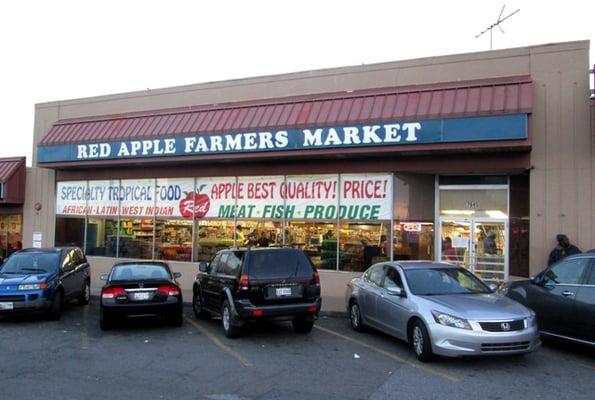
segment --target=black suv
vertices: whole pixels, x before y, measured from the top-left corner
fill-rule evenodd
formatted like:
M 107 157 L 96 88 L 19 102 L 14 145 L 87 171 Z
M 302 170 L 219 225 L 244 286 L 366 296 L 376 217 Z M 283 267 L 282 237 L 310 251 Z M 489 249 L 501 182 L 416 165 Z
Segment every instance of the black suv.
M 210 263 L 203 262 L 199 263 L 199 272 L 193 286 L 193 309 L 197 318 L 207 318 L 214 314 L 220 315 L 225 335 L 230 338 L 239 336 L 247 322 L 273 318 L 291 320 L 295 332 L 302 333 L 310 332 L 319 313 L 321 305 L 319 274 L 303 251 L 289 248 L 262 248 L 260 249 L 232 249 L 219 251 Z

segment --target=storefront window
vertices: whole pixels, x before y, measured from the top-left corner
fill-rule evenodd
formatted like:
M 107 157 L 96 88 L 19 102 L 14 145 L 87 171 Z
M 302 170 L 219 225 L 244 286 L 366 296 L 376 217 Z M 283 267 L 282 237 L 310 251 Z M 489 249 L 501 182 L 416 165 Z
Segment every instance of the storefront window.
M 87 255 L 97 256 L 116 257 L 117 255 L 117 248 L 118 220 L 111 218 L 89 217 L 87 222 L 85 251 Z
M 433 245 L 434 241 L 434 224 L 430 222 L 403 222 L 394 224 L 393 249 L 393 254 L 394 260 L 434 260 L 434 255 Z
M 195 201 L 197 197 L 195 193 L 194 179 L 185 178 L 177 179 L 157 179 L 155 189 L 155 203 L 156 229 L 154 258 L 165 260 L 192 261 L 192 237 Z
M 152 254 L 154 231 L 153 219 L 133 219 L 123 218 L 120 220 L 119 239 L 119 243 L 118 256 L 124 258 L 152 259 Z M 160 235 L 160 231 L 155 230 L 155 234 Z
M 160 230 L 156 230 L 154 226 L 154 218 L 156 205 L 155 188 L 155 179 L 143 179 L 141 180 L 122 180 L 119 185 L 118 194 L 120 206 L 119 247 L 118 256 L 126 258 L 153 259 L 153 247 L 154 235 L 161 235 Z
M 85 229 L 85 217 L 66 217 L 58 216 L 56 219 L 55 246 L 79 246 L 83 249 Z
M 22 215 L 4 215 L 0 217 L 0 257 L 3 259 L 9 256 L 13 252 L 22 249 Z
M 236 229 L 238 237 L 236 244 L 239 247 L 243 246 L 264 247 L 277 247 L 282 246 L 283 238 L 282 221 L 274 221 L 266 220 L 262 221 L 246 220 L 238 220 L 237 223 Z
M 191 261 L 192 245 L 192 221 L 177 219 L 172 219 L 168 220 L 157 220 L 156 229 L 160 234 L 157 238 L 155 243 L 156 249 L 156 259 L 166 260 L 187 261 Z
M 86 235 L 87 254 L 113 257 L 186 261 L 210 261 L 217 251 L 233 246 L 276 247 L 285 245 L 305 250 L 319 268 L 352 270 L 358 271 L 389 256 L 390 252 L 388 228 L 393 194 L 393 180 L 391 174 L 331 174 L 326 175 L 150 179 L 58 182 L 56 208 L 56 243 L 82 245 Z M 341 233 L 337 231 L 337 221 L 342 221 Z
M 218 251 L 233 246 L 234 224 L 234 220 L 198 220 L 196 222 L 194 248 L 194 262 L 205 261 L 210 262 Z
M 384 223 L 356 222 L 352 222 L 346 223 L 344 222 L 340 224 L 340 234 L 339 269 L 346 271 L 363 271 L 375 263 L 389 260 L 387 241 L 388 235 L 388 224 Z
M 87 255 L 113 257 L 117 257 L 119 201 L 116 191 L 119 186 L 119 180 L 100 180 L 87 182 L 86 203 L 86 209 L 87 217 L 85 251 Z

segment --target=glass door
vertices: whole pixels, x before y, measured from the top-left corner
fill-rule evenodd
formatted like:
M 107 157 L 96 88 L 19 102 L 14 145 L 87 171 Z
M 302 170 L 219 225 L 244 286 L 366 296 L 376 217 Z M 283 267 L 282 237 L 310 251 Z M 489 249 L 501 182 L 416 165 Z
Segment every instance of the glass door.
M 473 225 L 473 239 L 474 257 L 472 271 L 485 281 L 503 281 L 506 277 L 507 222 L 503 221 L 484 220 L 482 221 L 474 220 Z
M 452 220 L 441 220 L 440 229 L 441 244 L 440 249 L 440 261 L 452 263 L 468 269 L 472 270 L 471 261 L 473 256 L 471 242 L 473 225 L 471 220 L 461 219 L 454 219 Z
M 487 219 L 440 219 L 440 233 L 441 243 L 439 255 L 439 261 L 452 263 L 468 269 L 477 275 L 483 280 L 489 282 L 498 282 L 506 279 L 507 273 L 506 263 L 507 235 L 507 222 Z

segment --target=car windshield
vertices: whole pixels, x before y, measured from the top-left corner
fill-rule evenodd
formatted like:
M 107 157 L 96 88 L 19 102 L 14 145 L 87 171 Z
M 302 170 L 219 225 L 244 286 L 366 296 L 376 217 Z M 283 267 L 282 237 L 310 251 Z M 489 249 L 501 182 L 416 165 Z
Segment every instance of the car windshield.
M 412 269 L 405 272 L 410 290 L 414 295 L 434 295 L 465 294 L 491 293 L 490 289 L 471 273 L 463 268 L 428 268 L 426 269 Z
M 60 257 L 58 252 L 54 253 L 17 253 L 10 256 L 2 266 L 0 270 L 0 273 L 7 274 L 42 274 L 54 271 L 58 269 L 59 261 Z
M 302 251 L 298 251 L 281 249 L 282 250 L 260 251 L 255 251 L 249 252 L 247 261 L 250 277 L 267 279 L 274 278 L 287 278 L 296 276 L 301 277 L 312 276 L 313 270 L 310 262 L 308 258 Z
M 170 273 L 164 266 L 158 265 L 136 264 L 128 264 L 124 265 L 114 266 L 110 278 L 111 281 L 125 281 L 148 280 L 156 280 L 171 279 Z

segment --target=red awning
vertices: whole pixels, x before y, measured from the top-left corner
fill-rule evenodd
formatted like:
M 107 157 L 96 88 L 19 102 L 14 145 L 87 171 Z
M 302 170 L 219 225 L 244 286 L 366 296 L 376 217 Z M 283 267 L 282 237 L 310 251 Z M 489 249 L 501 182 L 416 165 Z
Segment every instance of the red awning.
M 7 183 L 13 175 L 17 172 L 19 168 L 25 165 L 25 157 L 16 157 L 14 158 L 0 158 L 0 183 Z
M 2 187 L 0 191 L 0 204 L 24 204 L 26 173 L 26 157 L 14 157 L 12 158 L 0 158 L 0 183 Z
M 486 80 L 387 88 L 271 99 L 222 105 L 209 105 L 143 112 L 62 120 L 56 121 L 38 145 L 47 145 L 154 138 L 192 134 L 230 132 L 245 132 L 255 130 L 268 130 L 307 126 L 329 126 L 347 124 L 361 124 L 373 122 L 411 120 L 519 113 L 531 113 L 533 101 L 532 81 L 526 76 Z

